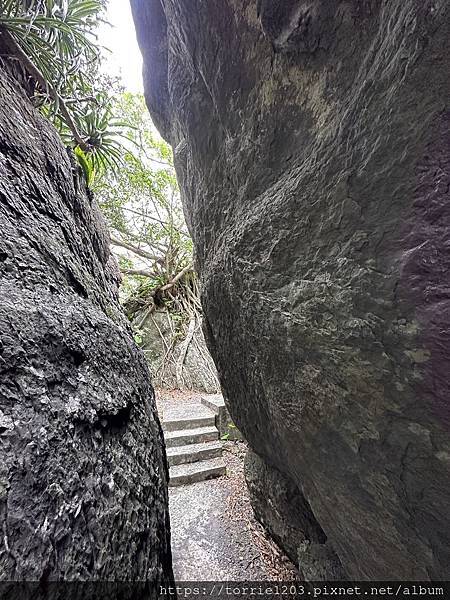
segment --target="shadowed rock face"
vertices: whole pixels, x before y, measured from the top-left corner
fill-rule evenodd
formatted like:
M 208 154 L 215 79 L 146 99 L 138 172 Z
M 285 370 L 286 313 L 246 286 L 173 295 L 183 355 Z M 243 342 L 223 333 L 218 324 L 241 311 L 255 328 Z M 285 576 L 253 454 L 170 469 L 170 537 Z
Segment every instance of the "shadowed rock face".
M 4 68 L 0 68 L 0 404 L 0 513 L 2 532 L 0 551 L 0 580 L 150 580 L 155 586 L 172 578 L 167 501 L 167 471 L 162 438 L 146 361 L 135 346 L 117 300 L 118 273 L 109 252 L 109 237 L 96 203 L 89 199 L 75 164 L 71 162 L 54 129 L 38 114 Z
M 449 290 L 450 162 L 449 66 L 450 6 L 446 0 L 360 2 L 219 0 L 197 3 L 194 11 L 190 2 L 131 0 L 144 59 L 147 102 L 159 128 L 174 146 L 177 170 L 201 276 L 207 336 L 235 422 L 259 457 L 296 484 L 317 523 L 350 578 L 407 579 L 448 578 L 450 571 L 450 294 Z

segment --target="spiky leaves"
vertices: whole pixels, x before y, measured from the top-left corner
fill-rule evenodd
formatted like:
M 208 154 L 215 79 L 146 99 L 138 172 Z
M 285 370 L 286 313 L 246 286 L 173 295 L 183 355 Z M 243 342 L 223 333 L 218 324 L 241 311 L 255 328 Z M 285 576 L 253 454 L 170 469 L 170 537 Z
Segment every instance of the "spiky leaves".
M 73 146 L 90 184 L 94 178 L 107 169 L 117 169 L 123 159 L 124 151 L 120 138 L 122 133 L 120 122 L 114 120 L 111 113 L 111 96 L 104 90 L 98 88 L 102 79 L 99 75 L 100 51 L 94 34 L 101 18 L 105 0 L 0 0 L 0 34 L 10 37 L 8 47 L 12 58 L 18 60 L 32 81 L 32 100 L 57 127 L 66 143 Z

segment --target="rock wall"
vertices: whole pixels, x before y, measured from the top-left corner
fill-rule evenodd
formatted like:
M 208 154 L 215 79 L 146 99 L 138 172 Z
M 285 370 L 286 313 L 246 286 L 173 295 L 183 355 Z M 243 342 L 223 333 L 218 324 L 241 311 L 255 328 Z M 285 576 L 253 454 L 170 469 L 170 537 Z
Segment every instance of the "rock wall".
M 98 208 L 86 190 L 76 164 L 72 163 L 56 132 L 32 106 L 4 65 L 0 64 L 0 440 L 0 516 L 2 532 L 0 547 L 0 580 L 133 580 L 150 581 L 153 587 L 172 578 L 168 515 L 167 468 L 161 433 L 146 361 L 136 347 L 118 303 L 117 290 L 118 272 L 109 250 L 109 237 Z
M 450 5 L 447 0 L 339 0 L 210 0 L 193 5 L 173 0 L 131 0 L 143 55 L 147 103 L 158 127 L 174 147 L 176 166 L 201 278 L 207 338 L 235 422 L 259 457 L 292 481 L 326 537 L 326 546 L 337 554 L 347 577 L 359 579 L 448 579 L 450 575 L 450 410 L 449 406 L 450 340 L 449 244 L 450 208 L 450 77 Z
M 245 464 L 245 477 L 251 500 L 252 507 L 260 522 L 272 536 L 279 546 L 283 548 L 294 564 L 298 562 L 301 566 L 301 574 L 306 580 L 319 581 L 324 580 L 328 581 L 345 579 L 345 574 L 338 558 L 332 548 L 328 546 L 326 536 L 314 516 L 308 504 L 296 485 L 289 477 L 267 463 L 251 450 L 246 453 Z

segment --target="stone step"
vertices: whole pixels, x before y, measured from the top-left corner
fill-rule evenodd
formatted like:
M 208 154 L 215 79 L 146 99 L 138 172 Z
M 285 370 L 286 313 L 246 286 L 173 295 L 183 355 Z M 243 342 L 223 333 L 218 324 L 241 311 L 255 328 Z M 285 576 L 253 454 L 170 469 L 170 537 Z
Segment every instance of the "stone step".
M 226 474 L 226 466 L 224 462 L 221 458 L 217 458 L 213 459 L 189 464 L 184 464 L 171 467 L 169 471 L 170 478 L 169 481 L 169 486 L 173 487 L 183 485 L 190 484 L 218 477 Z
M 184 405 L 174 408 L 168 409 L 164 412 L 163 417 L 162 426 L 165 431 L 171 431 L 193 429 L 215 425 L 215 414 L 207 407 L 199 403 L 195 404 Z
M 226 410 L 226 406 L 222 394 L 208 394 L 210 395 L 205 395 L 201 397 L 201 402 L 204 406 L 204 407 L 209 409 L 215 414 L 219 415 L 221 410 Z
M 208 442 L 196 444 L 191 444 L 183 446 L 176 446 L 167 448 L 167 455 L 170 467 L 171 466 L 190 463 L 221 457 L 222 453 L 222 444 L 218 441 L 214 441 L 212 442 Z
M 219 435 L 216 427 L 212 426 L 210 427 L 205 427 L 175 431 L 169 431 L 165 432 L 164 436 L 167 448 L 178 446 L 184 446 L 190 444 L 198 444 L 200 443 L 218 440 Z

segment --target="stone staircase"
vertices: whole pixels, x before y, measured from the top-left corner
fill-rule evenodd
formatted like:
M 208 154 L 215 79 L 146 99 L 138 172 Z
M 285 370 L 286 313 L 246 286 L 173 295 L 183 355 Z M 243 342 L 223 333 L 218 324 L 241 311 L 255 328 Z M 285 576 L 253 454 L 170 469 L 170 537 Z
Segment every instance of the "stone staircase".
M 226 473 L 226 468 L 222 458 L 222 444 L 219 438 L 219 432 L 216 426 L 216 416 L 210 408 L 199 403 L 182 405 L 175 408 L 169 408 L 164 411 L 162 423 L 170 470 L 169 486 L 178 486 L 197 482 L 221 476 Z

